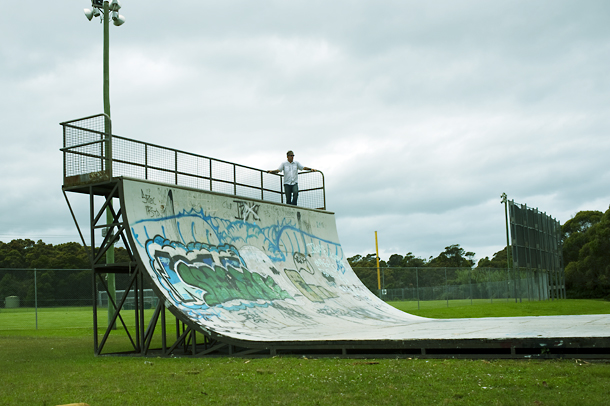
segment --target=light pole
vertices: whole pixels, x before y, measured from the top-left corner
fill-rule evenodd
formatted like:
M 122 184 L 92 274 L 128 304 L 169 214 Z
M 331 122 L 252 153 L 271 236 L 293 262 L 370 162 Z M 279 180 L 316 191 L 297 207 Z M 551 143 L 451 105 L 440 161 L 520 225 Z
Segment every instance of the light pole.
M 120 26 L 125 22 L 125 18 L 118 13 L 121 5 L 119 0 L 92 0 L 91 9 L 84 9 L 85 16 L 90 21 L 95 17 L 100 17 L 103 24 L 103 98 L 104 104 L 106 141 L 105 154 L 106 170 L 110 178 L 112 178 L 112 152 L 110 110 L 109 81 L 109 22 L 111 17 L 115 26 Z M 111 304 L 110 297 L 116 304 L 116 286 L 114 273 L 107 273 L 108 293 L 108 325 L 115 329 L 116 325 L 112 322 L 115 310 Z M 111 244 L 106 253 L 106 264 L 110 264 L 114 263 L 114 244 Z M 111 207 L 106 210 L 106 216 L 107 226 L 114 222 Z M 106 230 L 113 230 L 110 227 Z
M 376 254 L 376 261 L 377 271 L 378 285 L 379 295 L 381 299 L 382 297 L 382 288 L 380 276 L 379 256 L 378 249 L 378 244 L 377 231 L 375 231 Z
M 510 248 L 509 235 L 508 213 L 507 207 L 508 203 L 508 201 L 506 193 L 502 193 L 500 197 L 501 197 L 501 201 L 505 206 L 505 214 L 506 232 L 507 248 L 506 246 L 507 254 L 507 269 L 511 269 L 510 255 L 509 246 Z
M 104 113 L 110 118 L 109 80 L 109 22 L 111 17 L 115 26 L 121 26 L 125 21 L 124 16 L 120 15 L 118 12 L 121 7 L 121 4 L 119 0 L 92 0 L 91 9 L 84 9 L 85 15 L 90 22 L 93 17 L 100 17 L 104 27 L 103 30 L 104 37 L 103 48 L 103 85 L 104 107 Z
M 505 213 L 506 233 L 507 245 L 506 249 L 507 253 L 507 271 L 510 275 L 510 269 L 514 266 L 510 253 L 509 246 L 510 248 L 509 233 L 508 210 L 508 201 L 506 193 L 502 193 L 500 197 L 501 197 L 501 201 L 505 206 Z M 515 302 L 517 302 L 517 297 L 515 280 L 513 286 L 515 293 Z

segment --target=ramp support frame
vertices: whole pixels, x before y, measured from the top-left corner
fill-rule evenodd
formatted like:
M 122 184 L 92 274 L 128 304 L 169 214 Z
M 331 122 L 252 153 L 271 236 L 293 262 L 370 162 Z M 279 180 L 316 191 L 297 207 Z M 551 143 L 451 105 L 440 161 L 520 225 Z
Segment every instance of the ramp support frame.
M 129 342 L 129 350 L 119 351 L 146 356 L 152 351 L 157 355 L 168 356 L 181 353 L 185 355 L 206 355 L 216 351 L 224 346 L 204 335 L 198 339 L 194 329 L 176 318 L 176 336 L 172 345 L 167 344 L 171 341 L 167 328 L 166 309 L 163 301 L 159 300 L 147 324 L 146 319 L 145 284 L 146 278 L 132 251 L 126 235 L 126 223 L 123 218 L 121 187 L 121 178 L 116 178 L 109 181 L 76 187 L 64 187 L 62 191 L 84 247 L 88 246 L 85 240 L 83 230 L 66 192 L 86 193 L 89 198 L 89 233 L 90 237 L 89 256 L 92 272 L 93 343 L 95 356 L 110 353 L 104 351 L 113 332 L 123 330 Z M 115 301 L 112 297 L 108 295 L 108 305 L 115 309 L 106 327 L 100 326 L 97 315 L 99 306 L 97 293 L 99 288 L 109 291 L 105 278 L 108 273 L 125 275 L 127 280 L 123 296 Z M 124 245 L 128 257 L 127 261 L 105 264 L 106 252 L 118 242 Z M 133 324 L 125 318 L 128 302 L 133 304 Z M 158 329 L 160 327 L 160 348 L 152 348 L 153 338 Z M 103 237 L 96 247 L 100 230 L 104 230 Z M 112 214 L 112 222 L 107 222 L 107 210 Z

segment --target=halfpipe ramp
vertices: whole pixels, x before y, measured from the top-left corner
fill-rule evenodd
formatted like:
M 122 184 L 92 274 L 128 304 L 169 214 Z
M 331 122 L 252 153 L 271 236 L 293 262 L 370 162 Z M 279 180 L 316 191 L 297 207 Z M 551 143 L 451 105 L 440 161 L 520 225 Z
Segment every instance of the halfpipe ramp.
M 363 285 L 350 267 L 340 245 L 333 213 L 138 180 L 122 178 L 122 195 L 129 240 L 167 307 L 178 317 L 209 337 L 249 347 L 296 346 L 304 348 L 332 344 L 361 348 L 374 347 L 408 348 L 410 343 L 427 343 L 428 347 L 452 341 L 452 346 L 499 346 L 514 348 L 524 344 L 540 348 L 573 344 L 579 347 L 606 343 L 610 336 L 610 315 L 459 319 L 427 319 L 402 312 L 380 300 Z

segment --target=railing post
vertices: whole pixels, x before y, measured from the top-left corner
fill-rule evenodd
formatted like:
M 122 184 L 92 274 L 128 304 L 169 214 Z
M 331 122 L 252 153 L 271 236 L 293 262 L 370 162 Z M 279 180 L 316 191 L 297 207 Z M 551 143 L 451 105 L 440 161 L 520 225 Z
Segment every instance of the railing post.
M 260 182 L 261 196 L 261 200 L 264 200 L 264 178 L 263 171 L 260 171 Z
M 66 182 L 66 177 L 67 173 L 66 169 L 67 161 L 67 154 L 66 150 L 62 151 L 63 163 L 63 179 L 64 185 Z M 63 134 L 63 148 L 65 149 L 66 147 L 66 126 L 62 124 Z
M 326 205 L 325 188 L 325 180 L 324 175 L 323 173 L 319 171 L 322 177 L 322 182 L 323 200 L 323 209 L 326 210 Z
M 210 185 L 209 190 L 212 191 L 213 191 L 213 187 L 212 178 L 213 178 L 212 173 L 212 167 L 213 169 L 212 161 L 213 160 L 209 159 L 209 177 Z

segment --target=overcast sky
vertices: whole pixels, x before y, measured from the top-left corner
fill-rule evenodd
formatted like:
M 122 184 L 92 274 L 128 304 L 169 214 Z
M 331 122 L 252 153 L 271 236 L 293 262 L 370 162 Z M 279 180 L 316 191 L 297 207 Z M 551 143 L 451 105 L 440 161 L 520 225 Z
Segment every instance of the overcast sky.
M 335 212 L 342 246 L 348 256 L 375 252 L 374 232 L 378 230 L 380 257 L 410 252 L 424 258 L 438 255 L 448 245 L 459 244 L 480 259 L 502 249 L 506 243 L 502 195 L 536 208 L 564 223 L 581 210 L 607 210 L 610 203 L 610 2 L 606 0 L 490 1 L 331 0 L 253 1 L 174 0 L 170 2 L 123 0 L 121 12 L 128 21 L 121 27 L 110 26 L 111 109 L 115 134 L 263 169 L 276 168 L 290 148 L 302 164 L 324 171 L 328 210 Z M 14 1 L 3 4 L 2 43 L 0 47 L 0 106 L 2 186 L 0 197 L 0 241 L 28 238 L 54 244 L 80 240 L 62 193 L 61 122 L 102 112 L 102 26 L 98 19 L 88 22 L 81 9 L 91 6 L 86 0 L 46 2 Z M 87 202 L 79 201 L 76 211 L 87 214 Z

